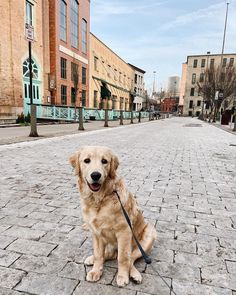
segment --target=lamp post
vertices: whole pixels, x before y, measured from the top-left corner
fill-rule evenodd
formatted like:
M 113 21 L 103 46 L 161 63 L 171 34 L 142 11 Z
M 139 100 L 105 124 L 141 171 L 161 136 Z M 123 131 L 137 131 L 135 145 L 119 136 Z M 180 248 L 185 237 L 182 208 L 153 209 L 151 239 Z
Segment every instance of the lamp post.
M 221 79 L 222 70 L 223 64 L 224 48 L 225 44 L 226 30 L 227 26 L 228 14 L 228 10 L 230 2 L 228 0 L 226 3 L 226 11 L 225 18 L 224 31 L 223 36 L 222 49 L 221 53 L 220 68 L 220 72 L 219 79 Z M 219 107 L 220 110 L 220 106 L 218 106 L 218 104 L 218 100 L 216 104 L 215 102 L 215 108 L 214 113 L 213 122 L 216 122 L 217 108 L 218 107 Z M 221 89 L 222 92 L 224 92 L 224 89 Z M 222 102 L 224 98 L 225 97 L 223 97 Z

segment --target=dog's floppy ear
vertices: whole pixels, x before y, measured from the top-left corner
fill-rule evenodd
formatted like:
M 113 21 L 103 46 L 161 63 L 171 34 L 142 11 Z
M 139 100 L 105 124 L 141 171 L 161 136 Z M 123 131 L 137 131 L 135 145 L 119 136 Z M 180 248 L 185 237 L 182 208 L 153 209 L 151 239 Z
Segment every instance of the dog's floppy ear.
M 69 158 L 69 161 L 71 165 L 75 170 L 77 175 L 79 174 L 80 168 L 79 161 L 79 157 L 80 153 L 78 152 L 76 153 Z
M 112 155 L 110 167 L 110 170 L 109 175 L 111 179 L 114 179 L 116 176 L 116 171 L 119 165 L 119 161 L 117 156 L 113 154 Z

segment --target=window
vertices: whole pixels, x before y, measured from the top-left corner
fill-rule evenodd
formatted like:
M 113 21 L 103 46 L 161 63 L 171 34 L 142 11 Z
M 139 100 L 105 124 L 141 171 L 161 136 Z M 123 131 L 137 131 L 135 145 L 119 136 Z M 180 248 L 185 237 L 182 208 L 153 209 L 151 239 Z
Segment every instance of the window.
M 194 96 L 194 93 L 195 89 L 193 88 L 191 88 L 190 92 L 190 96 Z
M 86 90 L 82 90 L 82 106 L 86 106 Z
M 71 24 L 71 45 L 76 48 L 78 48 L 78 16 L 79 6 L 77 0 L 71 0 L 71 14 L 70 18 Z
M 74 105 L 75 105 L 76 99 L 76 92 L 74 87 L 72 87 L 71 90 L 71 104 Z
M 66 59 L 61 57 L 61 78 L 66 79 L 67 77 L 67 71 L 66 67 L 67 61 Z
M 199 82 L 204 82 L 204 73 L 201 73 L 200 76 Z
M 195 84 L 196 82 L 196 74 L 194 74 L 196 73 L 192 74 L 192 84 Z
M 97 71 L 98 71 L 98 59 L 95 55 L 94 57 L 94 70 Z
M 229 67 L 233 66 L 234 62 L 234 58 L 230 58 L 229 66 L 231 66 Z
M 60 0 L 60 39 L 64 41 L 66 41 L 66 21 L 67 23 L 66 16 L 66 3 L 62 0 Z
M 197 67 L 198 60 L 196 59 L 194 59 L 193 66 L 194 68 L 198 68 Z
M 189 108 L 192 109 L 193 107 L 193 100 L 190 100 L 189 103 Z
M 82 19 L 82 51 L 83 53 L 87 53 L 87 23 L 85 19 Z
M 32 14 L 33 10 L 33 6 L 30 2 L 26 1 L 26 7 L 25 5 L 26 11 L 26 23 L 30 25 L 33 25 L 33 12 Z
M 201 62 L 201 67 L 204 68 L 205 67 L 206 59 L 202 59 Z
M 115 109 L 116 108 L 117 100 L 117 96 L 116 95 L 112 95 L 112 109 Z
M 135 82 L 134 80 L 135 84 L 137 84 L 137 76 L 139 75 L 135 74 Z
M 86 68 L 82 67 L 82 84 L 86 84 Z
M 98 104 L 97 97 L 98 91 L 94 90 L 94 108 L 97 108 Z
M 198 100 L 197 102 L 197 106 L 200 107 L 201 105 L 201 100 Z
M 66 105 L 67 103 L 67 86 L 61 85 L 61 103 L 62 105 Z
M 213 68 L 214 66 L 214 59 L 211 59 L 210 62 L 210 68 Z
M 78 71 L 78 64 L 76 64 L 73 62 L 71 62 L 71 81 L 75 82 L 78 79 L 79 82 Z
M 223 61 L 222 66 L 225 67 L 226 67 L 227 63 L 227 58 L 224 58 Z
M 29 58 L 28 58 L 24 61 L 23 66 L 23 75 L 24 77 L 28 77 L 28 78 L 30 77 L 29 72 Z M 32 73 L 33 79 L 38 79 L 38 68 L 34 60 L 32 58 Z

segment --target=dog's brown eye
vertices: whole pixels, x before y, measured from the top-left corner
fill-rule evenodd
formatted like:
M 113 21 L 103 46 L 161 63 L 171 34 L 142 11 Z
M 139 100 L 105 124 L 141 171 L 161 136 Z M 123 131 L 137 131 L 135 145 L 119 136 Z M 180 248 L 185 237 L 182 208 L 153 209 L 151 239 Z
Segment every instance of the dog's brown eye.
M 87 157 L 84 161 L 84 163 L 88 163 L 86 164 L 90 163 L 91 160 L 88 158 Z
M 105 159 L 103 159 L 101 160 L 102 164 L 107 164 L 109 162 Z

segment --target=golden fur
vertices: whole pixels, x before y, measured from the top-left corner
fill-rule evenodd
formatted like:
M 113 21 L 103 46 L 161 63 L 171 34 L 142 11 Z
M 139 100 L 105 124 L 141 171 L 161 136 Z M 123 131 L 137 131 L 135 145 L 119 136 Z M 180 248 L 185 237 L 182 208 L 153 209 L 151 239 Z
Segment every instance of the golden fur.
M 156 230 L 149 224 L 145 223 L 142 213 L 137 204 L 136 200 L 126 188 L 122 179 L 116 173 L 119 163 L 117 156 L 109 149 L 105 147 L 88 146 L 82 148 L 70 158 L 70 163 L 75 169 L 77 175 L 81 200 L 81 206 L 84 219 L 90 230 L 92 232 L 94 253 L 85 260 L 85 264 L 93 266 L 92 270 L 88 273 L 86 279 L 89 281 L 98 281 L 102 274 L 103 268 L 103 264 L 105 260 L 118 258 L 118 269 L 117 282 L 118 286 L 125 286 L 129 281 L 129 277 L 133 278 L 136 282 L 140 283 L 142 279 L 140 272 L 135 268 L 134 263 L 141 255 L 132 236 L 131 231 L 123 214 L 118 200 L 114 191 L 117 191 L 120 196 L 121 201 L 127 211 L 133 226 L 134 231 L 145 251 L 150 251 L 156 237 Z M 99 180 L 93 186 L 93 180 L 90 175 L 94 172 L 98 172 L 101 176 Z M 94 188 L 100 189 L 94 192 Z

